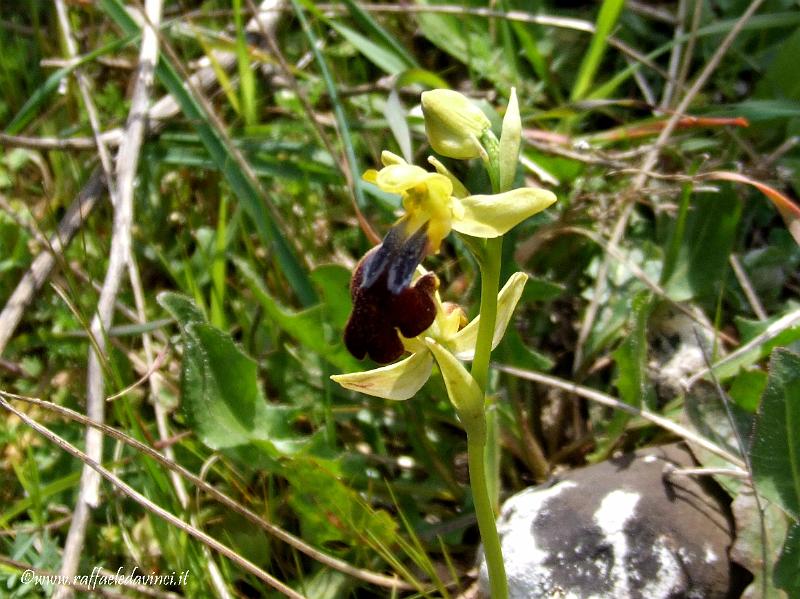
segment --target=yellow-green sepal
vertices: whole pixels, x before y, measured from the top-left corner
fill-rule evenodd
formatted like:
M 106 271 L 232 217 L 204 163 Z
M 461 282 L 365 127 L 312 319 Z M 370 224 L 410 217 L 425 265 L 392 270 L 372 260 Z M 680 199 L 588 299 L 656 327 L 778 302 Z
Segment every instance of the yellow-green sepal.
M 454 199 L 453 219 L 452 228 L 460 233 L 483 238 L 494 238 L 503 235 L 515 226 L 531 216 L 547 208 L 556 201 L 556 196 L 548 190 L 537 188 L 520 188 L 492 195 L 472 195 L 460 200 Z
M 515 88 L 512 87 L 509 101 L 503 121 L 499 149 L 499 176 L 500 190 L 509 190 L 513 185 L 518 164 L 521 139 L 522 125 Z
M 457 198 L 463 198 L 468 196 L 469 192 L 459 179 L 455 177 L 447 167 L 443 163 L 433 156 L 429 156 L 428 161 L 435 169 L 438 173 L 447 177 L 451 182 L 453 186 L 453 190 L 452 194 Z
M 430 377 L 433 363 L 433 359 L 429 351 L 420 351 L 402 360 L 384 367 L 362 372 L 350 373 L 330 376 L 331 380 L 348 389 L 381 398 L 393 400 L 407 400 L 414 396 Z

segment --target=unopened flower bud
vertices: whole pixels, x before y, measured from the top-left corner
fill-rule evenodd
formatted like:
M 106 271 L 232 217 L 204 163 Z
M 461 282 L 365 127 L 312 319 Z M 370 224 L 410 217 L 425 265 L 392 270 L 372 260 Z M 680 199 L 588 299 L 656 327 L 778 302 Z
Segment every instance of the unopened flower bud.
M 430 143 L 434 150 L 444 156 L 457 159 L 470 159 L 480 155 L 480 148 L 478 140 L 490 126 L 490 122 L 486 115 L 464 95 L 453 90 L 438 89 L 422 93 L 421 100 L 427 135 Z

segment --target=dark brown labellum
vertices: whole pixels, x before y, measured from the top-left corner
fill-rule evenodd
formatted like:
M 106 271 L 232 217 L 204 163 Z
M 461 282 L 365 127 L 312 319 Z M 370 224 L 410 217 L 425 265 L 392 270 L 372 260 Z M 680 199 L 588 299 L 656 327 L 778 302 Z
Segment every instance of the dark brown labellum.
M 384 364 L 393 361 L 401 356 L 405 350 L 397 331 L 409 338 L 422 334 L 433 322 L 437 313 L 434 294 L 438 286 L 438 278 L 431 272 L 417 280 L 415 284 L 399 287 L 399 281 L 406 276 L 404 272 L 410 259 L 404 252 L 382 251 L 383 244 L 369 251 L 357 265 L 352 277 L 350 290 L 353 303 L 353 309 L 344 332 L 344 342 L 350 353 L 360 360 L 368 356 L 376 362 Z M 409 281 L 420 259 L 416 259 L 408 277 Z M 406 241 L 414 246 L 418 242 L 413 235 Z M 369 286 L 365 274 L 370 274 Z M 401 264 L 396 266 L 398 256 Z M 398 274 L 397 267 L 403 271 Z

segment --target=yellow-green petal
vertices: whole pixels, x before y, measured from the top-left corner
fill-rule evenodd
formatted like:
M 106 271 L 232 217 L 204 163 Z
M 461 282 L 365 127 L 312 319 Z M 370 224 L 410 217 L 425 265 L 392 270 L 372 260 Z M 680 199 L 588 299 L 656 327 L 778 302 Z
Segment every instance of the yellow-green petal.
M 428 161 L 435 169 L 438 173 L 448 178 L 452 185 L 453 189 L 452 193 L 455 197 L 460 198 L 468 197 L 469 193 L 465 186 L 451 173 L 443 163 L 433 156 L 429 156 Z
M 537 188 L 520 188 L 503 193 L 491 195 L 473 195 L 460 200 L 454 198 L 454 204 L 460 204 L 460 210 L 454 209 L 454 219 L 452 228 L 461 233 L 482 238 L 494 238 L 502 235 L 521 222 L 553 204 L 556 200 L 556 196 L 548 190 Z
M 406 160 L 399 156 L 387 150 L 383 150 L 381 154 L 381 161 L 384 166 L 387 166 L 395 164 L 407 164 Z
M 402 164 L 391 164 L 380 170 L 374 182 L 384 191 L 391 193 L 401 193 L 422 184 L 428 185 L 436 188 L 437 192 L 447 197 L 452 191 L 452 185 L 447 177 L 439 174 L 429 172 L 416 165 Z
M 420 351 L 405 359 L 390 365 L 368 371 L 334 375 L 329 378 L 345 388 L 381 398 L 393 400 L 406 400 L 414 396 L 430 377 L 433 359 L 429 351 Z
M 450 401 L 454 406 L 462 420 L 482 419 L 484 408 L 484 396 L 479 386 L 472 376 L 464 367 L 449 351 L 429 337 L 425 339 L 426 344 L 435 357 L 442 375 Z M 465 421 L 465 427 L 469 426 Z
M 498 294 L 497 314 L 492 342 L 492 349 L 496 348 L 502 339 L 529 277 L 524 273 L 518 272 L 511 276 Z M 448 345 L 456 357 L 462 360 L 473 360 L 478 333 L 480 315 L 452 337 L 449 341 Z

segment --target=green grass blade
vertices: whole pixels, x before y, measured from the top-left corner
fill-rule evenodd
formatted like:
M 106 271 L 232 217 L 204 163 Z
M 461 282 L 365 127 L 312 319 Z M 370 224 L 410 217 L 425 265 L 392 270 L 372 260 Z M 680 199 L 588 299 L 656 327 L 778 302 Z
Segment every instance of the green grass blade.
M 236 35 L 236 50 L 240 87 L 242 113 L 246 127 L 254 126 L 257 122 L 256 111 L 256 96 L 255 91 L 256 87 L 254 73 L 251 67 L 242 14 L 241 0 L 234 0 L 233 4 Z
M 360 170 L 353 145 L 350 129 L 335 83 L 325 60 L 319 48 L 318 40 L 307 20 L 298 0 L 291 0 L 292 7 L 308 40 L 309 45 L 321 74 L 332 105 L 339 133 L 343 143 L 347 162 L 352 176 L 353 190 L 358 207 L 365 207 L 363 188 L 360 176 Z
M 580 66 L 572 91 L 571 100 L 577 101 L 583 98 L 591 86 L 602 58 L 608 46 L 607 39 L 616 24 L 624 4 L 624 0 L 604 0 L 597 19 L 595 32 L 593 36 L 588 50 Z
M 279 228 L 273 215 L 278 216 L 276 207 L 260 192 L 258 182 L 251 178 L 237 161 L 222 135 L 211 123 L 207 114 L 194 96 L 189 91 L 173 66 L 163 55 L 156 68 L 156 74 L 159 80 L 176 100 L 187 118 L 193 125 L 212 159 L 221 170 L 232 190 L 252 219 L 264 244 L 273 249 L 279 264 L 289 283 L 303 305 L 308 306 L 317 302 L 317 296 L 304 267 L 287 241 L 288 235 Z M 100 6 L 126 34 L 130 35 L 139 28 L 128 14 L 119 0 L 101 0 Z
M 407 68 L 419 67 L 418 63 L 411 53 L 401 44 L 367 12 L 362 9 L 354 0 L 344 0 L 352 17 L 368 35 L 369 38 L 375 40 L 385 46 L 392 49 L 395 55 L 402 60 Z
M 69 66 L 58 69 L 48 77 L 45 81 L 29 98 L 5 129 L 5 133 L 12 135 L 20 133 L 35 116 L 42 105 L 57 89 L 63 78 L 67 76 L 74 70 L 92 61 L 96 58 L 115 51 L 133 41 L 138 37 L 138 29 L 136 34 L 128 35 L 99 48 L 81 57 Z

